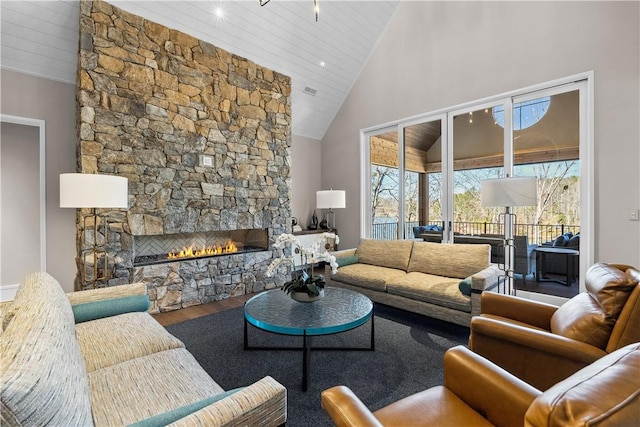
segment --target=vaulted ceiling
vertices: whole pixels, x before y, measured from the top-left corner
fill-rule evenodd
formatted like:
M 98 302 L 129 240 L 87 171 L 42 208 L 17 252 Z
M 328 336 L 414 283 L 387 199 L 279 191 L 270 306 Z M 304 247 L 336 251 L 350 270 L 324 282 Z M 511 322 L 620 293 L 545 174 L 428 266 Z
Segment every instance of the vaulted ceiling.
M 321 0 L 319 20 L 315 21 L 312 0 L 297 1 L 273 0 L 261 8 L 259 0 L 230 1 L 109 1 L 114 5 L 134 14 L 189 34 L 286 75 L 292 77 L 292 134 L 317 139 L 321 139 L 335 116 L 396 9 L 400 1 L 347 1 Z M 0 1 L 1 51 L 1 68 L 75 84 L 78 46 L 79 1 Z M 222 19 L 215 14 L 218 9 L 223 11 Z

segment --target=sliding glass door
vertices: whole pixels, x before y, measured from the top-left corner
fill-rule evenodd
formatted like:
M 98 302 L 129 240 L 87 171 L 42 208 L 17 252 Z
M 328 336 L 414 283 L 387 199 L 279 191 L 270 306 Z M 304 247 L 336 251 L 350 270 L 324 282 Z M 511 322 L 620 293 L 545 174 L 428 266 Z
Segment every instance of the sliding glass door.
M 442 241 L 443 210 L 442 139 L 443 122 L 441 118 L 412 123 L 407 123 L 402 126 L 385 128 L 366 134 L 367 149 L 368 183 L 366 205 L 370 214 L 367 218 L 367 236 L 377 239 L 407 239 L 418 238 L 427 231 L 434 233 L 433 240 Z
M 375 239 L 394 240 L 399 238 L 400 200 L 401 183 L 399 165 L 399 148 L 397 127 L 393 126 L 367 135 L 368 157 L 368 176 L 367 201 L 365 202 L 368 207 L 367 228 L 367 236 Z
M 547 279 L 554 280 L 560 287 L 557 294 L 569 297 L 578 290 L 580 272 L 593 262 L 593 185 L 593 178 L 590 174 L 593 143 L 591 74 L 570 78 L 434 113 L 397 122 L 392 125 L 363 132 L 362 147 L 366 155 L 362 163 L 366 176 L 363 182 L 363 236 L 381 239 L 413 239 L 449 243 L 467 243 L 486 239 L 499 241 L 504 234 L 504 226 L 500 217 L 505 208 L 480 207 L 480 185 L 486 179 L 512 176 L 534 176 L 538 178 L 538 200 L 536 206 L 516 207 L 516 276 L 525 289 L 545 292 L 543 283 Z M 535 249 L 542 246 L 567 247 L 567 251 L 553 249 L 561 256 L 540 256 Z
M 442 140 L 443 119 L 436 119 L 406 124 L 401 129 L 403 145 L 403 170 L 404 174 L 403 189 L 404 224 L 402 228 L 405 239 L 423 239 L 438 241 L 442 241 L 443 221 L 442 197 L 444 193 L 442 186 Z
M 503 103 L 494 103 L 451 112 L 449 125 L 452 142 L 452 156 L 450 170 L 452 182 L 448 193 L 451 207 L 448 220 L 452 225 L 452 232 L 449 237 L 454 241 L 464 238 L 469 242 L 468 236 L 495 236 L 504 233 L 497 223 L 495 212 L 480 207 L 480 187 L 483 180 L 504 176 L 505 152 L 505 129 L 497 124 L 492 113 L 496 108 L 505 108 Z

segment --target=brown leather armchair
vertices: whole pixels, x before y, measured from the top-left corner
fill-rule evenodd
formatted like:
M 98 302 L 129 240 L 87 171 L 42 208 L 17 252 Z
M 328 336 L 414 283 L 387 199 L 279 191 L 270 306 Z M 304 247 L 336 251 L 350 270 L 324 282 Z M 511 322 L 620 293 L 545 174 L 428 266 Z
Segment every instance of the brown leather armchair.
M 582 426 L 596 424 L 600 427 L 637 425 L 640 412 L 640 342 L 618 350 L 600 359 L 544 392 L 540 391 L 515 377 L 493 363 L 462 346 L 455 347 L 444 354 L 444 384 L 412 395 L 374 412 L 370 411 L 347 386 L 336 386 L 321 393 L 322 406 L 337 427 L 400 426 L 505 426 Z
M 506 295 L 484 292 L 481 298 L 481 315 L 472 318 L 469 345 L 470 349 L 495 363 L 519 378 L 541 390 L 545 390 L 601 357 L 630 343 L 640 342 L 640 271 L 627 265 L 598 263 L 589 268 L 585 277 L 587 291 L 571 299 L 560 307 Z

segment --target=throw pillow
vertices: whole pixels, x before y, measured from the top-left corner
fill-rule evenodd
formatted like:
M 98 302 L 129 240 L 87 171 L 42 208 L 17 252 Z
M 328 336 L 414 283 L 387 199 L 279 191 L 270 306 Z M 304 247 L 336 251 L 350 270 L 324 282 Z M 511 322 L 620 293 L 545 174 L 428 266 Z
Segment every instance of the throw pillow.
M 467 277 L 459 283 L 459 289 L 462 294 L 467 296 L 471 296 L 472 290 L 472 281 L 471 277 Z
M 72 306 L 73 313 L 76 324 L 84 322 L 131 312 L 143 312 L 148 310 L 149 306 L 149 297 L 145 294 L 111 299 L 100 301 L 78 304 Z
M 574 248 L 579 248 L 580 244 L 580 236 L 581 235 L 577 234 L 570 238 L 566 244 L 567 247 Z
M 336 262 L 338 265 L 338 267 L 342 267 L 344 266 L 358 263 L 358 257 L 355 255 L 347 255 L 349 256 L 337 257 L 336 258 Z
M 245 387 L 240 387 L 190 404 L 175 409 L 140 421 L 128 426 L 131 427 L 160 427 L 168 425 L 204 408 L 214 403 L 243 389 Z
M 568 238 L 565 236 L 567 235 L 560 235 L 553 241 L 552 246 L 555 247 L 564 247 L 568 241 Z

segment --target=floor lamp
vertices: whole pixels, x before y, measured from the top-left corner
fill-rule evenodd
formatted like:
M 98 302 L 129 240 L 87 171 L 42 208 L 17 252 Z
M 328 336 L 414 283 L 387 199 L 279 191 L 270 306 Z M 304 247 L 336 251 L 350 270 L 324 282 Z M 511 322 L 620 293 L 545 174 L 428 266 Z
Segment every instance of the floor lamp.
M 516 206 L 533 206 L 537 204 L 537 177 L 507 177 L 505 178 L 486 180 L 481 183 L 481 207 L 504 207 L 506 211 L 498 216 L 498 224 L 503 217 L 504 229 L 504 264 L 500 267 L 504 272 L 505 282 L 505 293 L 515 295 L 514 278 L 515 245 L 514 242 L 514 228 L 516 221 L 516 215 L 512 212 L 512 208 Z
M 326 215 L 327 225 L 330 230 L 335 230 L 335 214 L 333 209 L 346 207 L 346 194 L 344 190 L 335 190 L 332 189 L 326 190 L 317 191 L 316 196 L 316 209 L 329 209 L 329 211 Z
M 60 208 L 90 208 L 90 215 L 84 216 L 80 250 L 80 256 L 82 260 L 82 288 L 86 284 L 90 283 L 94 289 L 99 281 L 108 281 L 111 277 L 107 250 L 108 238 L 108 221 L 100 217 L 96 212 L 96 208 L 128 208 L 128 182 L 127 178 L 113 175 L 70 173 L 60 175 Z M 93 274 L 91 278 L 87 277 L 87 257 L 93 262 Z M 87 242 L 87 230 L 93 222 L 93 242 Z M 99 233 L 101 222 L 103 227 L 104 239 L 99 243 Z

